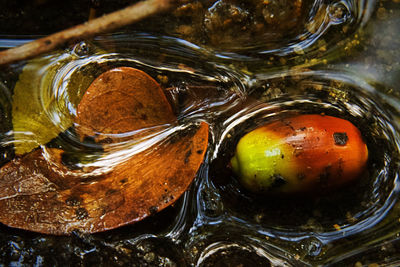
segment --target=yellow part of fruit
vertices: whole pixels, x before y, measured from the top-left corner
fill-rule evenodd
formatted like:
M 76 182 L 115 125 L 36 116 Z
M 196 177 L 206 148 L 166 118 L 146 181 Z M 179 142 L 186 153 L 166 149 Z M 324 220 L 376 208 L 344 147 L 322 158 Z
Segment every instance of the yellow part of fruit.
M 232 170 L 239 176 L 244 187 L 251 191 L 261 192 L 271 190 L 278 187 L 281 192 L 297 186 L 298 182 L 296 178 L 296 166 L 292 166 L 296 163 L 292 152 L 293 148 L 289 145 L 283 142 L 282 138 L 278 135 L 263 128 L 258 128 L 242 137 L 237 146 L 235 155 L 231 160 Z

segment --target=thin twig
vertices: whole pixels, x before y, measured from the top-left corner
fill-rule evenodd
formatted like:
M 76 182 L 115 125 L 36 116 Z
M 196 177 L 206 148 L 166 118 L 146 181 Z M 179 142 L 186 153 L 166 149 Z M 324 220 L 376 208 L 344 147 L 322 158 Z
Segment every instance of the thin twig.
M 21 60 L 25 60 L 50 51 L 68 42 L 92 37 L 100 33 L 109 32 L 118 28 L 131 24 L 149 16 L 167 10 L 171 7 L 173 0 L 146 0 L 120 10 L 79 25 L 33 41 L 17 47 L 5 50 L 0 52 L 0 65 L 9 64 Z

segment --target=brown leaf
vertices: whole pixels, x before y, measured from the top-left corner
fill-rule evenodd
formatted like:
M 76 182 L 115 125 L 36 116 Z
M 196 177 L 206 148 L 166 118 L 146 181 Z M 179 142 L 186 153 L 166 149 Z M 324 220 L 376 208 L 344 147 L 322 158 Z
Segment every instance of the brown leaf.
M 127 161 L 118 165 L 111 171 L 105 174 L 87 177 L 83 171 L 70 169 L 62 164 L 62 150 L 53 148 L 45 150 L 52 160 L 50 164 L 44 157 L 45 153 L 40 149 L 13 160 L 1 168 L 0 177 L 0 221 L 8 226 L 45 233 L 61 235 L 70 233 L 74 230 L 90 233 L 103 231 L 138 221 L 174 203 L 188 187 L 195 176 L 204 156 L 208 141 L 208 124 L 202 123 L 198 126 L 158 145 L 156 149 L 149 149 L 135 155 Z M 158 124 L 170 122 L 174 115 L 160 88 L 154 85 L 153 80 L 141 71 L 125 68 L 103 73 L 90 87 L 80 104 L 78 117 L 81 135 L 92 135 L 96 133 L 118 133 Z M 100 104 L 110 98 L 123 106 L 108 102 L 109 115 L 105 114 Z M 137 110 L 141 114 L 148 115 L 146 119 L 129 111 L 125 104 L 133 108 L 143 104 L 142 110 Z M 132 122 L 131 123 L 119 122 L 118 115 Z M 114 90 L 113 85 L 117 85 L 118 90 L 128 90 L 124 94 Z M 98 118 L 109 124 L 104 129 Z M 114 92 L 121 97 L 122 101 L 109 92 Z M 151 90 L 148 92 L 136 92 L 143 90 Z M 93 93 L 99 96 L 89 97 Z M 159 105 L 164 106 L 164 110 L 160 109 Z M 99 112 L 105 116 L 97 116 Z M 108 95 L 107 99 L 102 97 Z
M 157 125 L 169 123 L 176 120 L 171 107 L 166 98 L 159 84 L 152 78 L 142 71 L 127 67 L 120 67 L 106 72 L 99 76 L 90 86 L 83 97 L 77 109 L 77 115 L 78 131 L 81 136 L 94 136 L 97 134 L 115 134 L 122 133 Z

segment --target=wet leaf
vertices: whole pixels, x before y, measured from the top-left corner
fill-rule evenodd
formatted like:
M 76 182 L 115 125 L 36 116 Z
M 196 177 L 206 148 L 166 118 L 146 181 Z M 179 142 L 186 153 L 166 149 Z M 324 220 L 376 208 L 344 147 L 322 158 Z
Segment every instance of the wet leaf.
M 150 148 L 133 156 L 128 160 L 118 165 L 108 173 L 92 176 L 82 170 L 72 170 L 63 164 L 63 150 L 54 148 L 43 150 L 39 149 L 15 159 L 2 167 L 0 174 L 0 221 L 8 226 L 50 234 L 68 234 L 75 230 L 89 233 L 100 232 L 138 221 L 174 203 L 191 183 L 203 159 L 208 144 L 208 124 L 201 124 L 159 144 L 156 149 Z M 120 68 L 105 73 L 97 78 L 86 92 L 78 108 L 77 120 L 79 133 L 83 136 L 97 134 L 101 137 L 101 133 L 120 133 L 144 127 L 171 122 L 175 117 L 159 85 L 143 72 L 129 68 Z M 53 159 L 48 162 L 47 157 Z M 119 119 L 130 121 L 128 123 Z
M 53 57 L 44 57 L 32 60 L 24 67 L 14 88 L 12 108 L 12 119 L 14 134 L 14 139 L 19 141 L 15 143 L 15 151 L 18 156 L 31 151 L 39 145 L 44 144 L 48 142 L 70 126 L 72 125 L 73 119 L 68 112 L 58 111 L 59 118 L 58 123 L 54 123 L 53 119 L 49 114 L 49 109 L 55 102 L 54 94 L 48 88 L 52 86 L 52 81 L 62 63 L 72 59 L 68 56 L 59 62 L 54 55 Z
M 115 134 L 124 133 L 156 125 L 170 123 L 176 120 L 171 107 L 166 98 L 159 84 L 147 74 L 142 71 L 136 69 L 125 67 L 115 69 L 111 70 L 99 76 L 91 85 L 83 97 L 78 107 L 77 114 L 78 132 L 83 136 L 94 136 L 102 134 Z
M 38 58 L 29 61 L 24 67 L 14 88 L 14 92 L 12 100 L 12 121 L 15 141 L 14 143 L 16 155 L 22 155 L 31 151 L 38 146 L 45 144 L 54 138 L 73 124 L 73 114 L 70 110 L 72 106 L 75 110 L 83 95 L 93 80 L 95 79 L 93 71 L 86 71 L 85 67 L 77 69 L 77 65 L 85 63 L 85 58 L 82 63 L 73 53 L 69 54 L 57 54 Z M 66 93 L 57 92 L 61 86 L 65 86 Z M 98 54 L 103 53 L 103 50 L 96 48 L 92 51 Z M 61 73 L 69 77 L 57 77 Z M 66 84 L 64 78 L 68 81 Z
M 72 173 L 61 162 L 62 151 L 57 149 L 50 149 L 49 153 L 58 158 L 57 164 L 51 165 L 44 159 L 42 150 L 37 150 L 11 162 L 2 168 L 0 176 L 0 221 L 8 226 L 52 234 L 68 234 L 75 230 L 92 233 L 111 229 L 140 220 L 174 203 L 189 186 L 201 163 L 207 146 L 208 128 L 203 122 L 196 131 L 184 136 L 176 143 L 164 145 L 150 154 L 146 151 L 136 155 L 132 159 L 117 167 L 111 172 L 105 175 L 94 177 L 80 177 L 77 172 Z

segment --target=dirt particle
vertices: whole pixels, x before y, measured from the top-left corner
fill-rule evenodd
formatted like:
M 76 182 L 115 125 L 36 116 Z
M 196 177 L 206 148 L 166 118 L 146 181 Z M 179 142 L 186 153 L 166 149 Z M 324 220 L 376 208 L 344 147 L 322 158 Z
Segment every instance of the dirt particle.
M 115 189 L 114 189 L 110 189 L 106 192 L 106 196 L 109 196 L 114 194 L 120 191 Z
M 294 152 L 293 150 L 293 155 L 296 157 L 298 157 L 302 155 L 304 151 L 302 147 L 295 147 Z
M 112 138 L 108 137 L 105 138 L 99 141 L 99 143 L 104 144 L 109 144 L 113 143 L 113 142 Z
M 80 199 L 76 197 L 72 196 L 70 197 L 65 201 L 66 205 L 71 206 L 79 206 L 81 203 Z
M 168 203 L 174 199 L 173 195 L 172 195 L 168 193 L 167 193 L 163 195 L 162 198 L 164 202 L 164 203 Z
M 331 166 L 329 165 L 325 167 L 323 171 L 319 176 L 319 181 L 322 187 L 327 187 L 329 185 L 329 181 L 331 176 Z
M 153 206 L 149 208 L 149 213 L 152 215 L 156 213 L 157 213 L 158 209 L 158 207 L 157 206 Z
M 75 214 L 78 220 L 82 220 L 88 218 L 89 215 L 86 209 L 84 208 L 77 208 L 75 212 Z
M 192 150 L 190 149 L 186 152 L 184 162 L 186 165 L 189 161 L 189 159 L 192 153 Z
M 344 146 L 346 145 L 348 140 L 348 136 L 347 136 L 346 132 L 335 132 L 333 135 L 334 140 L 335 144 L 336 145 L 340 146 Z
M 273 181 L 271 185 L 271 188 L 277 188 L 282 186 L 286 184 L 288 182 L 279 174 L 274 174 L 272 177 Z

